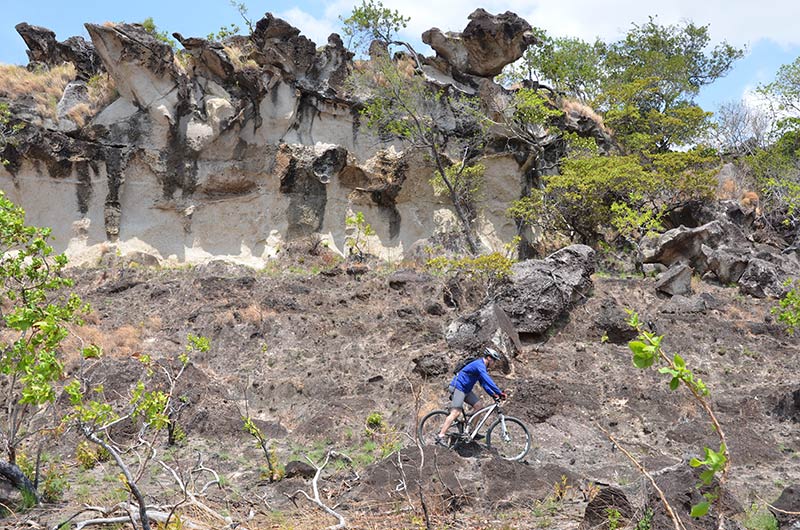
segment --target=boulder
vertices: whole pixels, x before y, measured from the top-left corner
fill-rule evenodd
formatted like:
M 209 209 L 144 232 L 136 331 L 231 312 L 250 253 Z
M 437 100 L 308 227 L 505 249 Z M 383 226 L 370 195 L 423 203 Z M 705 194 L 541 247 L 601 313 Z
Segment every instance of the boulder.
M 572 245 L 555 252 L 543 260 L 528 260 L 516 263 L 512 268 L 511 281 L 501 288 L 494 297 L 495 302 L 510 318 L 518 333 L 541 335 L 559 319 L 567 314 L 572 305 L 586 296 L 592 286 L 591 276 L 595 269 L 595 251 L 589 247 L 584 245 Z
M 735 283 L 740 279 L 749 262 L 749 251 L 738 249 L 722 247 L 714 249 L 702 244 L 701 249 L 705 257 L 709 269 L 723 285 Z
M 615 528 L 624 528 L 634 515 L 635 510 L 625 494 L 621 489 L 611 486 L 601 487 L 599 492 L 592 498 L 586 506 L 583 519 L 577 530 L 593 530 L 606 529 L 610 528 L 611 514 L 617 513 Z
M 287 479 L 294 477 L 299 477 L 307 479 L 313 478 L 315 476 L 316 472 L 315 468 L 309 464 L 301 461 L 291 461 L 286 464 L 284 477 Z
M 448 373 L 450 370 L 450 366 L 449 361 L 446 355 L 442 353 L 429 353 L 413 359 L 415 365 L 412 371 L 426 378 L 439 376 Z
M 448 345 L 455 350 L 459 351 L 478 352 L 480 348 L 488 344 L 499 327 L 499 323 L 496 317 L 494 304 L 489 303 L 478 310 L 455 320 L 446 328 L 445 337 Z
M 720 302 L 710 294 L 706 293 L 702 293 L 698 295 L 690 297 L 679 295 L 674 295 L 662 309 L 661 312 L 666 314 L 687 315 L 702 313 L 720 306 Z
M 691 285 L 692 271 L 691 267 L 681 263 L 677 263 L 669 268 L 666 272 L 662 273 L 658 278 L 655 285 L 655 289 L 659 292 L 672 296 L 677 295 L 684 295 L 692 293 Z
M 437 52 L 437 56 L 441 57 L 456 71 L 480 77 L 493 77 L 499 74 L 505 66 L 519 59 L 530 45 L 537 42 L 528 23 L 514 13 L 508 12 L 498 15 L 492 15 L 481 9 L 477 9 L 469 17 L 470 21 L 463 32 L 443 32 L 437 28 L 433 28 L 423 33 L 422 40 Z
M 716 488 L 716 481 L 710 486 L 698 487 L 700 470 L 691 468 L 688 464 L 682 466 L 650 471 L 657 484 L 674 510 L 679 513 L 684 521 L 689 521 L 688 515 L 693 506 L 706 500 L 703 494 L 713 492 Z M 651 528 L 655 530 L 674 530 L 674 523 L 667 513 L 659 494 L 648 483 L 648 491 L 646 504 L 653 513 Z M 719 504 L 726 515 L 729 530 L 738 530 L 742 528 L 731 517 L 743 512 L 742 507 L 728 489 L 724 489 L 720 499 Z M 690 520 L 692 525 L 686 527 L 694 530 L 717 530 L 717 518 L 713 509 L 707 516 Z
M 738 284 L 741 292 L 757 298 L 773 297 L 777 298 L 783 295 L 787 288 L 783 285 L 786 277 L 778 266 L 763 259 L 757 258 L 753 258 L 748 264 L 738 281 Z
M 788 420 L 796 423 L 800 423 L 800 388 L 785 394 L 778 399 L 778 403 L 773 410 L 773 414 L 784 420 Z
M 602 300 L 600 309 L 595 318 L 594 323 L 595 328 L 613 344 L 626 344 L 637 336 L 637 332 L 627 324 L 628 315 L 622 307 L 613 298 Z
M 403 269 L 395 272 L 390 275 L 387 280 L 388 286 L 392 289 L 402 292 L 416 284 L 428 283 L 432 278 L 428 273 L 422 273 L 409 269 Z
M 92 43 L 85 41 L 82 37 L 76 36 L 71 37 L 62 42 L 57 42 L 54 32 L 46 28 L 31 25 L 24 22 L 15 26 L 16 30 L 24 40 L 28 48 L 27 53 L 29 60 L 33 63 L 43 64 L 47 66 L 58 66 L 65 62 L 71 63 L 75 66 L 78 79 L 86 80 L 103 70 L 101 62 Z
M 725 232 L 723 224 L 716 220 L 696 228 L 687 228 L 683 226 L 669 230 L 657 238 L 648 238 L 643 240 L 641 247 L 643 263 L 660 263 L 668 267 L 680 261 L 686 263 L 694 269 L 698 274 L 702 274 L 707 268 L 705 256 L 702 251 L 703 244 L 713 248 L 720 242 Z
M 770 507 L 770 509 L 777 520 L 781 530 L 786 529 L 795 529 L 800 528 L 800 516 L 797 515 L 800 510 L 800 484 L 792 484 L 784 489 L 779 497 Z

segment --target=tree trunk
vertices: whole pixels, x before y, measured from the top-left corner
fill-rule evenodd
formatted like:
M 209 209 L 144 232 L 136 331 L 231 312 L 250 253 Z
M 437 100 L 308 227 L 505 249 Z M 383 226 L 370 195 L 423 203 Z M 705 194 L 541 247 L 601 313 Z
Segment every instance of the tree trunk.
M 21 491 L 25 491 L 32 494 L 37 504 L 40 501 L 35 487 L 31 481 L 20 469 L 17 465 L 4 461 L 0 461 L 0 475 L 7 480 L 15 488 Z

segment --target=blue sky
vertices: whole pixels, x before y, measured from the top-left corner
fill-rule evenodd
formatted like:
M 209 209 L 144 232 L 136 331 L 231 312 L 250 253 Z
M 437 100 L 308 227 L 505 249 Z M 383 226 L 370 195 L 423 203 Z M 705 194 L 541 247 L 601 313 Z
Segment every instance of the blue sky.
M 673 0 L 669 2 L 642 0 L 487 0 L 481 3 L 466 3 L 461 0 L 443 0 L 432 3 L 428 0 L 384 0 L 383 4 L 412 18 L 403 38 L 418 44 L 423 53 L 432 53 L 419 43 L 419 34 L 431 27 L 457 31 L 466 26 L 468 14 L 479 6 L 494 14 L 510 10 L 555 36 L 573 36 L 591 40 L 598 36 L 606 40 L 618 38 L 634 23 L 645 22 L 650 15 L 656 15 L 661 24 L 671 24 L 686 20 L 709 25 L 712 38 L 748 48 L 748 55 L 738 62 L 731 74 L 703 90 L 698 101 L 705 109 L 713 110 L 719 103 L 739 99 L 749 90 L 772 79 L 779 65 L 791 62 L 800 55 L 800 35 L 796 24 L 800 17 L 800 0 L 772 0 L 758 4 L 748 0 Z M 60 41 L 74 35 L 86 36 L 83 23 L 113 21 L 137 22 L 152 16 L 160 29 L 180 32 L 187 36 L 203 36 L 233 22 L 245 27 L 235 8 L 226 0 L 139 0 L 127 2 L 88 0 L 1 0 L 3 16 L 0 22 L 0 63 L 26 64 L 25 45 L 13 27 L 23 21 L 52 29 Z M 324 43 L 329 33 L 339 30 L 339 15 L 347 16 L 357 0 L 306 0 L 298 2 L 244 0 L 252 19 L 257 21 L 266 11 L 288 20 L 318 44 Z

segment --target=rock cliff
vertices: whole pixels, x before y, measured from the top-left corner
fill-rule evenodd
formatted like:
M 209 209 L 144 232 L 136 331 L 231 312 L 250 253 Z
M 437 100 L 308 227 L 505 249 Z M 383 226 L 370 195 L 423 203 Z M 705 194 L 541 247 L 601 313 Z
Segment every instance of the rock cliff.
M 55 118 L 38 115 L 26 107 L 24 98 L 0 97 L 25 127 L 1 155 L 11 163 L 0 171 L 0 188 L 26 209 L 30 223 L 54 227 L 55 249 L 67 252 L 73 263 L 92 262 L 111 249 L 122 254 L 144 251 L 164 263 L 197 263 L 219 258 L 256 266 L 275 255 L 289 240 L 311 236 L 321 238 L 329 247 L 345 253 L 346 217 L 360 210 L 377 233 L 368 241 L 368 251 L 385 259 L 402 259 L 414 245 L 451 229 L 456 222 L 448 199 L 435 196 L 429 182 L 433 166 L 424 155 L 391 139 L 377 137 L 359 118 L 363 102 L 348 90 L 347 79 L 355 64 L 336 33 L 320 48 L 288 23 L 267 13 L 256 25 L 251 36 L 234 36 L 220 43 L 174 33 L 184 50 L 179 53 L 137 24 L 86 24 L 91 43 L 75 37 L 59 43 L 52 31 L 23 23 L 16 27 L 28 46 L 31 64 L 43 69 L 67 62 L 75 65 L 74 79 L 66 85 Z M 433 83 L 491 99 L 508 98 L 508 92 L 491 78 L 533 43 L 529 24 L 512 13 L 494 16 L 477 9 L 463 33 L 443 33 L 435 28 L 425 33 L 438 57 L 421 59 L 417 72 Z M 505 147 L 486 149 L 481 162 L 486 168 L 486 193 L 475 227 L 482 245 L 490 250 L 517 235 L 517 227 L 505 214 L 506 206 L 531 186 L 530 152 L 495 141 Z M 89 94 L 99 78 L 116 88 L 110 103 L 87 114 Z M 570 118 L 563 127 L 598 136 L 599 124 Z

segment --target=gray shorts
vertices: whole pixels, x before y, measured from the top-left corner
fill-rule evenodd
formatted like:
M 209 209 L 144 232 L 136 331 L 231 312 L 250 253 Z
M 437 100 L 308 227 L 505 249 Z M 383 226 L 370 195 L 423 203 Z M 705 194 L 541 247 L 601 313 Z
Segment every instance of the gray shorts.
M 472 406 L 480 400 L 475 393 L 471 391 L 467 394 L 453 386 L 449 386 L 448 389 L 451 398 L 450 409 L 462 409 L 465 402 L 471 406 Z

